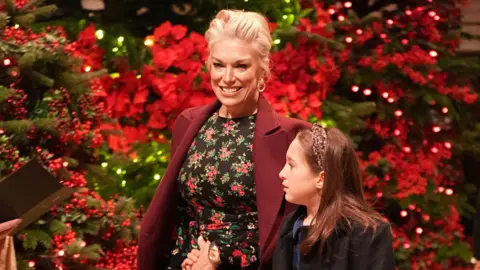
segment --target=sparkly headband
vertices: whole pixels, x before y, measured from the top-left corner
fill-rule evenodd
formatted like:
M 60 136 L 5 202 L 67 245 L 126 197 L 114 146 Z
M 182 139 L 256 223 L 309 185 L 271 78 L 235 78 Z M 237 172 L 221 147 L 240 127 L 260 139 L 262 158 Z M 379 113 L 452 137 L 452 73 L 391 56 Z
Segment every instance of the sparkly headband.
M 313 139 L 313 149 L 318 163 L 321 168 L 321 170 L 324 170 L 324 161 L 325 157 L 326 141 L 327 137 L 326 132 L 322 125 L 316 123 L 312 125 Z

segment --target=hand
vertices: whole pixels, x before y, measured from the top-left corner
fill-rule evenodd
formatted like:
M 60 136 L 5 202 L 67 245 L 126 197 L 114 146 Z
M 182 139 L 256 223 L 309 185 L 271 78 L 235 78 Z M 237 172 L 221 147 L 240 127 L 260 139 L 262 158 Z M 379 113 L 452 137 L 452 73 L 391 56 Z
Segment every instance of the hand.
M 474 266 L 474 270 L 480 270 L 480 261 L 477 261 Z
M 186 268 L 190 265 L 186 264 L 185 263 L 186 269 L 197 270 L 214 270 L 216 269 L 216 265 L 209 259 L 209 251 L 210 243 L 208 240 L 206 243 L 202 236 L 200 236 L 197 241 L 199 248 L 198 256 L 195 256 L 192 249 L 191 255 L 189 256 L 190 260 L 195 259 L 197 259 L 196 260 L 191 267 L 192 268 Z M 183 263 L 182 266 L 183 268 Z
M 196 263 L 200 255 L 200 250 L 196 249 L 194 249 L 189 252 L 187 256 L 187 257 L 183 262 L 181 266 L 182 268 L 182 270 L 187 270 L 191 269 L 194 264 L 195 263 Z

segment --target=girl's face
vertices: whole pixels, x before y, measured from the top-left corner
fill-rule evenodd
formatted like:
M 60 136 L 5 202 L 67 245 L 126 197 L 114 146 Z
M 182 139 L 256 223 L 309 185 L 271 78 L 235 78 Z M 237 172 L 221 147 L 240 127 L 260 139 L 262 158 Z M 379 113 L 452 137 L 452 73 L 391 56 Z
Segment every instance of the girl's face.
M 282 185 L 284 186 L 285 198 L 288 202 L 299 205 L 310 206 L 313 201 L 319 201 L 321 189 L 323 185 L 323 172 L 319 174 L 313 172 L 307 162 L 304 150 L 297 137 L 289 146 L 286 156 L 286 163 L 279 175 L 282 181 Z

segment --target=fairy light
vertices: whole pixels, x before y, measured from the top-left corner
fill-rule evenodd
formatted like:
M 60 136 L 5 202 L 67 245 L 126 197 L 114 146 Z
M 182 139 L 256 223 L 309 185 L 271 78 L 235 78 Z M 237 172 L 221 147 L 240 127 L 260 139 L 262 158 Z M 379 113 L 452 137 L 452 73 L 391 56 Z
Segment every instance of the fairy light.
M 437 14 L 434 18 L 435 21 L 436 19 L 436 21 L 440 20 L 440 18 Z
M 393 103 L 395 101 L 394 98 L 391 97 L 386 100 L 390 103 Z
M 154 45 L 154 40 L 152 36 L 147 36 L 144 41 L 144 45 L 148 47 L 150 47 Z
M 354 86 L 353 85 L 351 89 L 352 91 L 353 92 L 358 92 L 359 91 L 359 87 L 355 85 Z
M 81 241 L 80 245 L 81 247 L 85 247 L 87 245 L 85 241 Z
M 445 194 L 450 196 L 451 195 L 453 194 L 453 190 L 449 188 L 445 190 Z
M 377 198 L 381 198 L 383 195 L 383 193 L 381 192 L 377 192 L 376 196 Z
M 7 58 L 3 60 L 3 64 L 4 66 L 8 66 L 11 65 L 11 60 Z
M 394 133 L 395 136 L 399 136 L 401 132 L 399 131 L 401 130 L 396 129 L 395 128 Z
M 437 133 L 441 131 L 441 127 L 437 126 L 433 126 L 435 127 L 432 127 L 432 131 L 436 133 Z
M 352 6 L 352 2 L 345 2 L 344 5 L 345 8 L 351 8 Z
M 28 264 L 29 267 L 31 268 L 35 267 L 36 264 L 35 261 L 29 261 Z
M 401 41 L 402 45 L 406 45 L 410 42 L 406 39 L 402 39 Z
M 444 113 L 444 114 L 448 113 L 449 109 L 447 107 L 443 107 L 442 109 L 442 113 Z
M 102 30 L 100 29 L 95 32 L 95 37 L 96 35 L 97 39 L 101 39 L 100 40 L 104 38 L 105 32 Z
M 426 214 L 423 214 L 422 217 L 425 221 L 429 221 L 430 220 L 430 216 Z
M 444 145 L 447 149 L 451 149 L 452 148 L 452 144 L 449 142 L 445 142 Z
M 380 33 L 380 37 L 383 39 L 386 39 L 387 38 L 387 34 L 383 33 L 381 35 Z
M 92 68 L 92 67 L 88 65 L 84 67 L 84 71 L 86 72 L 90 72 Z
M 416 233 L 420 235 L 421 234 L 423 233 L 423 229 L 421 227 L 417 227 L 416 229 Z
M 65 251 L 63 250 L 59 250 L 61 251 L 58 251 L 57 255 L 58 253 L 58 256 L 64 256 L 65 255 Z
M 410 153 L 411 152 L 411 148 L 407 146 L 403 147 L 402 146 L 402 150 L 407 153 Z
M 432 154 L 433 153 L 438 153 L 439 150 L 437 149 L 439 148 L 433 147 L 431 149 Z
M 413 204 L 409 204 L 408 208 L 411 210 L 415 210 L 416 206 Z
M 438 55 L 438 54 L 435 50 L 431 50 L 429 53 L 430 56 L 433 57 L 437 57 Z
M 357 29 L 356 32 L 357 35 L 362 35 L 363 34 L 363 30 L 361 29 Z
M 353 40 L 353 38 L 351 37 L 346 37 L 345 40 L 347 43 L 351 43 Z
M 338 18 L 339 21 L 344 21 L 345 19 L 346 18 L 342 15 L 339 15 Z
M 383 92 L 382 95 L 383 98 L 387 99 L 389 97 L 389 93 L 387 92 Z
M 400 216 L 402 217 L 406 217 L 408 214 L 409 213 L 405 210 L 403 210 L 400 212 Z
M 66 161 L 62 163 L 63 167 L 68 167 L 69 163 Z
M 441 186 L 437 188 L 437 191 L 441 193 L 443 193 L 445 190 L 445 188 Z
M 411 247 L 409 243 L 404 243 L 403 246 L 405 249 L 409 249 Z
M 330 15 L 336 14 L 334 13 L 336 12 L 335 9 L 331 8 L 330 8 L 329 7 L 328 12 Z
M 124 38 L 123 36 L 119 36 L 117 40 L 119 43 L 123 43 L 125 39 Z
M 366 96 L 368 96 L 372 94 L 372 93 L 371 89 L 367 89 L 369 88 L 365 89 L 364 88 L 363 94 Z
M 101 165 L 103 168 L 107 167 L 108 165 L 108 163 L 106 162 L 102 162 Z
M 430 15 L 428 16 L 432 17 L 436 16 L 436 12 L 435 11 L 431 11 L 427 13 Z
M 404 114 L 403 113 L 401 110 L 397 110 L 394 112 L 395 116 L 400 117 Z
M 155 174 L 154 177 L 155 180 L 160 180 L 161 176 L 159 174 Z
M 412 15 L 412 11 L 410 10 L 406 10 L 405 13 L 407 16 L 411 16 Z
M 394 21 L 392 19 L 388 19 L 387 22 L 387 24 L 392 25 L 393 25 Z
M 281 40 L 279 39 L 275 39 L 274 41 L 274 45 L 275 44 L 277 45 L 281 43 Z

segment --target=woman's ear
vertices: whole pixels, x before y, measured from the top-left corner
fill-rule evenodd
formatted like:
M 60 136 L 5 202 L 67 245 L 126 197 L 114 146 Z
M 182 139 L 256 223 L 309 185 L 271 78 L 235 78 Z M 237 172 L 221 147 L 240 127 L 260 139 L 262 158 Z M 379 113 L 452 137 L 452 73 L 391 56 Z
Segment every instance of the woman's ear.
M 315 188 L 321 189 L 323 188 L 324 182 L 324 171 L 320 172 L 316 180 L 315 186 L 317 187 Z

